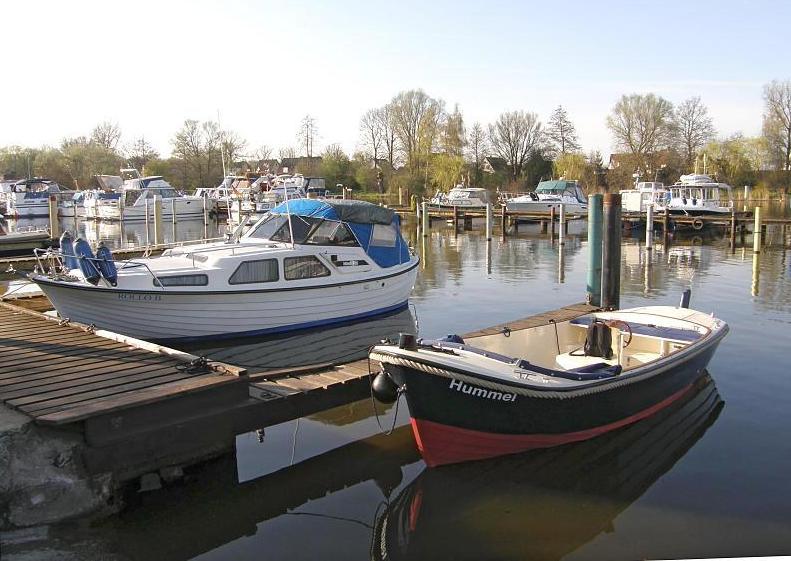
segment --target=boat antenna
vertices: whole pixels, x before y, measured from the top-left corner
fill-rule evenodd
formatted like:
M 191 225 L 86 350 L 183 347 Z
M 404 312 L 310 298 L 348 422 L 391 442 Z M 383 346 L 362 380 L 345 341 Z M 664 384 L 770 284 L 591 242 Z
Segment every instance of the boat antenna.
M 294 249 L 295 246 L 293 230 L 291 215 L 289 207 L 289 200 L 287 188 L 287 183 L 283 182 L 282 184 L 284 191 L 285 202 L 286 206 L 287 216 L 288 223 L 292 249 Z
M 220 135 L 221 145 L 221 157 L 223 172 L 223 181 L 227 175 L 225 156 L 224 132 L 223 131 L 220 119 L 220 113 L 218 108 L 217 111 L 217 118 Z

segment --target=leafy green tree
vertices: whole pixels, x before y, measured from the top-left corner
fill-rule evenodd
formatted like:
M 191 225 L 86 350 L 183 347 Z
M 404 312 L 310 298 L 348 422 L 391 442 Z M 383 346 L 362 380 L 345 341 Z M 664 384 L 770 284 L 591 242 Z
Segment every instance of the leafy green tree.
M 433 185 L 440 190 L 446 192 L 461 182 L 465 166 L 463 156 L 444 153 L 432 155 L 429 164 L 429 177 Z
M 553 175 L 558 178 L 563 177 L 567 179 L 577 180 L 581 180 L 585 174 L 588 164 L 584 156 L 578 153 L 562 153 L 553 161 Z
M 428 96 L 423 90 L 410 90 L 401 92 L 395 96 L 389 105 L 389 110 L 395 136 L 398 140 L 410 172 L 417 174 L 427 161 L 428 156 L 433 150 L 439 131 L 439 126 L 444 116 L 444 101 Z

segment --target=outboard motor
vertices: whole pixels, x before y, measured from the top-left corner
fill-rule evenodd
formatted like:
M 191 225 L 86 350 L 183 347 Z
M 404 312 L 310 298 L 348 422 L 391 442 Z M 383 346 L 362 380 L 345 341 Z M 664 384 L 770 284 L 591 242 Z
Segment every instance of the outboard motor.
M 79 263 L 75 255 L 74 246 L 74 241 L 70 232 L 67 230 L 61 235 L 59 243 L 64 265 L 67 270 L 79 269 Z
M 96 265 L 102 277 L 114 287 L 117 286 L 117 269 L 114 262 L 111 250 L 102 242 L 100 242 L 96 253 L 97 260 Z
M 95 257 L 89 244 L 84 238 L 77 238 L 74 244 L 74 251 L 75 255 L 78 260 L 79 268 L 82 272 L 86 281 L 96 286 L 101 278 L 101 274 L 98 269 L 95 262 Z

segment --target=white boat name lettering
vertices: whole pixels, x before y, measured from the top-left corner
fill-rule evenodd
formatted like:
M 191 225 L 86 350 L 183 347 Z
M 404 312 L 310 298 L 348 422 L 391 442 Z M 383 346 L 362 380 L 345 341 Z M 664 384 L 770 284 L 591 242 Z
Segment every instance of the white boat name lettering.
M 494 390 L 488 390 L 488 389 L 466 384 L 459 380 L 452 379 L 449 388 L 472 396 L 495 400 L 515 402 L 516 398 L 516 395 L 512 393 L 506 393 Z
M 162 296 L 158 294 L 138 294 L 118 293 L 118 300 L 127 301 L 147 301 L 158 302 L 162 300 Z

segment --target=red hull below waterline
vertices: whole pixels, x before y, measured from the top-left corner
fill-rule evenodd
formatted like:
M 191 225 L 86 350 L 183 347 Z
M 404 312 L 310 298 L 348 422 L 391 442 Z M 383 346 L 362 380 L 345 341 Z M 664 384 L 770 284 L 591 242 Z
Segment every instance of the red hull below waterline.
M 491 433 L 461 428 L 425 420 L 411 418 L 411 424 L 417 445 L 427 465 L 433 467 L 442 465 L 489 458 L 522 452 L 534 449 L 551 447 L 589 439 L 649 417 L 668 406 L 688 392 L 694 386 L 690 384 L 658 403 L 638 413 L 612 423 L 576 432 L 557 434 L 505 434 Z

